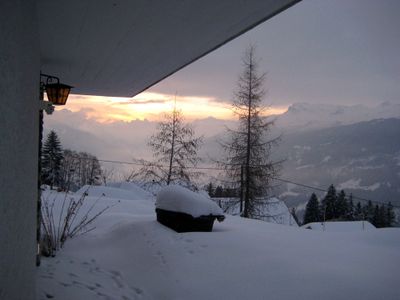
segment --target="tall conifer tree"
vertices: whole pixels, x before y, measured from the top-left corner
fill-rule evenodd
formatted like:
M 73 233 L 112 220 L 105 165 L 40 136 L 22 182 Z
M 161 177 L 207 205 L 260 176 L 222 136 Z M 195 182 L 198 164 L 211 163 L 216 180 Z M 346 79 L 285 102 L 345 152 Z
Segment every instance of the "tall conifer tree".
M 303 224 L 305 224 L 313 222 L 319 222 L 321 214 L 319 208 L 319 203 L 316 195 L 314 194 L 313 192 L 306 206 L 306 208 L 304 216 Z
M 335 209 L 335 218 L 338 219 L 346 219 L 348 208 L 348 204 L 345 192 L 342 190 L 338 193 Z
M 329 188 L 327 193 L 322 202 L 322 213 L 324 217 L 323 220 L 330 220 L 336 218 L 337 214 L 336 210 L 337 196 L 335 187 L 332 184 Z
M 233 104 L 233 111 L 238 118 L 239 124 L 237 130 L 228 130 L 230 140 L 221 144 L 227 154 L 225 160 L 221 163 L 225 168 L 228 176 L 241 186 L 241 191 L 244 201 L 244 207 L 242 216 L 248 218 L 261 218 L 263 210 L 264 201 L 271 187 L 273 177 L 277 175 L 279 163 L 272 161 L 271 156 L 272 147 L 279 141 L 279 138 L 270 138 L 269 134 L 274 121 L 265 118 L 262 113 L 268 108 L 263 103 L 263 98 L 265 94 L 264 85 L 265 77 L 265 73 L 258 73 L 258 63 L 255 54 L 255 47 L 249 47 L 246 52 L 243 58 L 243 72 L 239 78 Z
M 52 130 L 48 135 L 46 140 L 43 146 L 42 153 L 41 164 L 42 162 L 42 169 L 41 167 L 42 173 L 41 175 L 42 179 L 42 183 L 49 185 L 52 189 L 54 185 L 59 185 L 61 182 L 61 177 L 60 173 L 63 156 L 61 145 L 60 141 L 55 131 Z

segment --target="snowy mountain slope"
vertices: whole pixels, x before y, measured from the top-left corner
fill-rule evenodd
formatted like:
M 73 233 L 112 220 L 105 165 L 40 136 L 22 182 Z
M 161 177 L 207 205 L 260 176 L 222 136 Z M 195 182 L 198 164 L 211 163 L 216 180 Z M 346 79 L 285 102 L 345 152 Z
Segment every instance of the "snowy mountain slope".
M 400 203 L 400 119 L 393 118 L 391 119 L 379 119 L 347 125 L 282 134 L 281 143 L 273 149 L 273 155 L 276 160 L 284 160 L 280 177 L 308 185 L 316 186 L 326 190 L 330 184 L 334 184 L 339 190 L 343 189 L 348 193 L 352 193 L 358 196 L 384 202 Z M 301 187 L 288 183 L 276 182 L 279 184 L 272 194 L 285 201 L 289 207 L 298 206 L 299 212 L 303 209 L 313 190 Z M 217 160 L 224 155 L 216 140 L 225 138 L 221 136 L 206 139 L 209 155 Z
M 112 202 L 117 204 L 96 220 L 96 230 L 68 242 L 55 258 L 43 258 L 41 267 L 37 268 L 37 299 L 181 299 L 390 299 L 398 299 L 400 295 L 397 278 L 398 270 L 396 261 L 400 261 L 400 240 L 399 229 L 380 229 L 371 231 L 338 233 L 313 231 L 229 216 L 223 223 L 216 223 L 212 233 L 177 233 L 157 223 L 152 201 L 113 200 L 109 198 L 99 200 L 97 208 L 101 209 Z M 87 197 L 89 202 L 96 201 L 94 197 Z
M 400 119 L 387 119 L 372 121 L 305 132 L 289 134 L 284 137 L 277 151 L 286 154 L 282 177 L 290 179 L 294 181 L 311 185 L 326 189 L 330 184 L 334 184 L 338 189 L 343 189 L 348 193 L 352 193 L 358 196 L 385 202 L 390 201 L 394 204 L 400 204 L 400 166 L 396 160 L 400 153 Z M 307 201 L 313 191 L 288 184 L 284 184 L 275 192 L 279 195 L 284 196 L 285 201 L 289 206 L 303 203 Z

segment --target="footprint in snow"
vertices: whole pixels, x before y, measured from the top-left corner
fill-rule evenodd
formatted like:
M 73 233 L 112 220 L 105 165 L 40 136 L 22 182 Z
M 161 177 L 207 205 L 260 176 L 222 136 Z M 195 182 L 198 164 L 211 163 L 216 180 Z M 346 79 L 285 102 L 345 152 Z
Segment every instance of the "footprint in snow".
M 120 272 L 118 271 L 111 270 L 110 273 L 112 275 L 111 277 L 118 288 L 124 288 L 123 279 Z
M 98 288 L 95 286 L 86 285 L 86 289 L 87 288 L 92 291 L 96 290 Z
M 59 284 L 65 287 L 69 287 L 72 285 L 64 282 L 59 282 Z
M 143 290 L 139 289 L 141 288 L 133 287 L 132 289 L 136 294 L 141 295 L 144 293 Z
M 160 258 L 161 262 L 165 265 L 167 264 L 166 260 L 162 252 L 161 251 L 157 251 L 156 253 L 159 258 Z

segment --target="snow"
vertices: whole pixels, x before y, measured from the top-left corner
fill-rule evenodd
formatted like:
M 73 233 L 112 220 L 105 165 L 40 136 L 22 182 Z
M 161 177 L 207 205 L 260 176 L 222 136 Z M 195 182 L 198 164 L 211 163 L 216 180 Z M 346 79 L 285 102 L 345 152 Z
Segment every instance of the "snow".
M 263 217 L 263 221 L 279 224 L 293 226 L 298 227 L 297 223 L 294 219 L 288 208 L 284 202 L 277 198 L 274 197 L 267 200 L 264 209 L 263 213 L 266 217 Z
M 84 186 L 76 192 L 77 195 L 81 195 L 86 192 L 88 196 L 95 197 L 100 197 L 120 199 L 131 200 L 136 200 L 151 199 L 152 195 L 146 191 L 142 189 L 136 185 L 129 183 L 115 183 L 108 186 L 92 186 L 86 185 Z
M 329 156 L 325 156 L 322 161 L 322 163 L 325 162 L 329 162 L 327 161 L 331 160 L 331 156 L 327 155 Z
M 267 222 L 278 224 L 298 227 L 297 223 L 294 219 L 287 206 L 285 202 L 275 197 L 263 200 L 264 205 L 259 209 L 260 219 Z M 234 198 L 215 198 L 215 201 L 218 201 L 223 208 L 225 212 L 236 216 L 240 215 L 240 203 Z
M 306 146 L 294 145 L 293 147 L 294 149 L 298 149 L 308 151 L 312 150 L 311 149 L 311 147 L 310 146 Z
M 282 198 L 289 197 L 295 197 L 301 195 L 298 193 L 290 191 L 287 191 L 282 193 L 278 196 Z
M 224 222 L 215 224 L 213 232 L 178 233 L 158 223 L 154 210 L 154 199 L 133 200 L 113 199 L 109 192 L 108 197 L 87 197 L 88 205 L 97 200 L 96 210 L 116 203 L 95 221 L 96 230 L 68 241 L 55 258 L 43 258 L 41 267 L 37 268 L 37 300 L 52 298 L 57 300 L 82 299 L 257 299 L 400 299 L 400 291 L 398 287 L 398 263 L 400 259 L 400 233 L 398 228 L 340 232 L 323 232 L 228 216 Z M 61 200 L 64 194 L 57 194 Z M 51 193 L 45 190 L 46 197 Z
M 400 166 L 400 153 L 399 155 L 393 158 L 396 162 L 396 165 L 399 166 Z
M 177 185 L 170 185 L 163 188 L 159 191 L 157 195 L 156 208 L 167 210 L 175 212 L 179 212 L 189 214 L 195 217 L 199 217 L 205 215 L 223 215 L 223 212 L 219 206 L 214 202 L 202 194 L 193 192 L 187 189 Z
M 308 165 L 304 165 L 296 167 L 296 170 L 306 169 L 307 168 L 311 168 L 315 166 L 312 164 L 306 164 Z
M 296 185 L 289 183 L 286 184 L 287 188 L 287 191 L 284 192 L 279 195 L 280 198 L 283 198 L 293 196 L 295 197 L 301 194 L 297 193 L 292 190 L 296 188 Z
M 335 232 L 348 232 L 359 231 L 374 230 L 377 228 L 369 222 L 367 221 L 339 221 L 337 222 L 315 222 L 306 224 L 302 226 L 302 228 L 316 230 L 320 231 Z
M 135 195 L 135 199 L 149 199 L 153 198 L 153 195 L 147 191 L 140 187 L 136 184 L 131 182 L 121 181 L 123 182 L 116 182 L 108 184 L 108 186 L 120 189 L 129 191 L 134 193 Z
M 363 186 L 359 183 L 361 183 L 361 179 L 351 179 L 338 185 L 337 189 L 339 190 L 352 189 L 356 189 L 370 191 L 374 191 L 380 187 L 380 183 L 375 183 L 369 186 Z

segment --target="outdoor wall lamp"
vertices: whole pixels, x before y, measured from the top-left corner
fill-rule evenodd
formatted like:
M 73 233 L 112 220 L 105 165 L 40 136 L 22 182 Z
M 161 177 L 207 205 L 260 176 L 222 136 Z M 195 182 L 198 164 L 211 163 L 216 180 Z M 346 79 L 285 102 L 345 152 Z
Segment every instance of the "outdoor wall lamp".
M 40 76 L 46 78 L 46 82 L 41 81 L 40 86 L 41 84 L 41 90 L 43 91 L 45 90 L 49 101 L 54 105 L 65 105 L 71 89 L 73 87 L 68 85 L 60 83 L 59 78 L 57 77 L 48 75 L 41 73 Z

